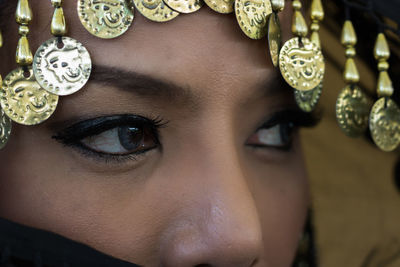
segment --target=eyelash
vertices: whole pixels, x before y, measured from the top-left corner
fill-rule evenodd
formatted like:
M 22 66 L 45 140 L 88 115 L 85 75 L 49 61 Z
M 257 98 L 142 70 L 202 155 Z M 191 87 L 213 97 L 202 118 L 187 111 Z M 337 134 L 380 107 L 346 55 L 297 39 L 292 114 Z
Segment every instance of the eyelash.
M 159 129 L 166 126 L 169 123 L 160 117 L 153 118 L 151 119 L 136 115 L 116 115 L 114 116 L 102 117 L 86 120 L 73 125 L 58 133 L 52 137 L 52 138 L 66 146 L 75 149 L 84 156 L 106 163 L 123 163 L 129 161 L 138 161 L 147 152 L 155 148 L 143 150 L 130 154 L 109 154 L 94 150 L 86 146 L 82 141 L 85 138 L 97 135 L 117 127 L 121 127 L 125 126 L 134 125 L 142 127 L 146 126 L 150 127 L 155 137 L 156 144 L 160 149 L 161 145 L 159 141 Z
M 159 129 L 166 126 L 169 123 L 158 117 L 150 119 L 134 115 L 115 115 L 117 116 L 102 117 L 83 121 L 69 127 L 52 137 L 66 146 L 74 148 L 84 156 L 106 163 L 124 163 L 130 161 L 137 161 L 148 152 L 156 148 L 161 148 L 161 142 L 159 142 Z M 137 125 L 150 127 L 154 134 L 157 146 L 150 149 L 144 150 L 129 154 L 109 154 L 94 150 L 81 143 L 83 139 L 88 137 L 97 135 L 117 127 L 129 126 L 130 125 Z M 314 113 L 306 113 L 295 109 L 297 110 L 286 110 L 277 112 L 266 122 L 257 128 L 256 132 L 263 129 L 269 129 L 275 126 L 282 125 L 290 125 L 290 135 L 299 128 L 304 127 L 313 127 L 318 123 L 319 119 Z M 247 145 L 256 149 L 274 149 L 286 152 L 291 151 L 291 139 L 286 146 L 281 146 Z
M 267 148 L 269 149 L 273 149 L 285 152 L 291 151 L 292 147 L 292 138 L 294 133 L 300 128 L 311 128 L 315 126 L 319 123 L 320 117 L 316 112 L 309 113 L 296 109 L 289 109 L 277 112 L 266 122 L 261 125 L 255 132 L 262 130 L 267 130 L 277 126 L 281 125 L 281 127 L 288 127 L 289 134 L 287 143 L 281 146 L 257 145 L 245 144 L 255 149 L 263 149 Z

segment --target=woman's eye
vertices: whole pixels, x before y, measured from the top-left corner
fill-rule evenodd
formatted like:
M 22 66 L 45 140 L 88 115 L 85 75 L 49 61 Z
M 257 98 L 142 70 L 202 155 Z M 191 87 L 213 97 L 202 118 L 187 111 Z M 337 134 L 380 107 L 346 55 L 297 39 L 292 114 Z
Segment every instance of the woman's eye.
M 130 126 L 119 126 L 103 132 L 99 134 L 89 136 L 81 140 L 80 143 L 85 147 L 93 151 L 103 154 L 117 155 L 140 154 L 153 149 L 158 146 L 158 143 L 155 135 L 149 127 L 144 126 L 140 127 Z
M 103 159 L 107 161 L 114 160 L 118 161 L 128 159 L 132 159 L 137 160 L 136 156 L 143 154 L 151 150 L 161 147 L 159 140 L 159 129 L 168 123 L 159 118 L 151 119 L 135 115 L 115 115 L 95 118 L 79 122 L 57 133 L 53 138 L 66 146 L 74 148 L 81 152 L 84 156 Z
M 295 127 L 293 123 L 282 123 L 266 128 L 260 128 L 247 140 L 246 145 L 254 147 L 262 147 L 267 148 L 269 147 L 287 150 L 291 148 L 291 143 Z

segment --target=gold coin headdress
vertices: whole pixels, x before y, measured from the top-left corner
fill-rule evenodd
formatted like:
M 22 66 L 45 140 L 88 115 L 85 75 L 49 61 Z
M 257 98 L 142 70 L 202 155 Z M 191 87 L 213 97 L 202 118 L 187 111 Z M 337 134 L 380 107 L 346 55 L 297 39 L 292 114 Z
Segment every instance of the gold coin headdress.
M 33 58 L 27 37 L 29 33 L 29 25 L 32 20 L 33 15 L 28 0 L 18 0 L 16 12 L 16 21 L 19 25 L 19 32 L 20 38 L 18 42 L 16 54 L 16 63 L 20 66 L 10 72 L 5 78 L 1 90 L 1 97 L 0 101 L 3 111 L 10 119 L 19 124 L 28 125 L 36 125 L 48 119 L 56 109 L 58 101 L 58 96 L 52 94 L 43 89 L 37 82 L 32 69 Z
M 78 41 L 67 36 L 67 24 L 64 16 L 62 0 L 52 0 L 48 1 L 55 8 L 51 23 L 51 33 L 54 37 L 44 42 L 32 57 L 27 37 L 29 30 L 28 26 L 32 19 L 32 13 L 27 0 L 18 0 L 16 18 L 19 28 L 20 39 L 18 43 L 16 61 L 20 67 L 13 71 L 4 79 L 0 97 L 1 108 L 0 113 L 0 148 L 4 147 L 10 135 L 11 127 L 10 119 L 17 123 L 28 125 L 38 124 L 48 119 L 55 110 L 58 102 L 58 96 L 70 95 L 82 89 L 90 78 L 92 64 L 88 50 Z M 295 100 L 300 109 L 306 112 L 314 110 L 320 98 L 325 70 L 325 63 L 321 48 L 319 33 L 320 24 L 324 17 L 324 10 L 321 0 L 312 0 L 310 32 L 302 13 L 302 4 L 300 0 L 292 0 L 291 4 L 293 9 L 292 28 L 293 38 L 282 44 L 282 36 L 278 13 L 285 8 L 285 0 L 204 0 L 205 4 L 218 13 L 226 14 L 234 12 L 239 26 L 245 35 L 252 39 L 259 39 L 267 37 L 268 54 L 273 66 L 278 67 L 284 80 L 294 89 Z M 390 98 L 393 91 L 387 70 L 389 66 L 387 62 L 389 50 L 383 34 L 378 35 L 375 52 L 379 70 L 378 93 L 380 98 L 369 113 L 369 102 L 358 85 L 359 76 L 354 59 L 355 55 L 356 34 L 349 18 L 344 24 L 342 36 L 342 43 L 346 50 L 347 59 L 343 78 L 347 84 L 338 97 L 336 108 L 337 119 L 340 127 L 348 136 L 359 136 L 369 126 L 374 140 L 379 147 L 386 151 L 392 150 L 400 144 L 398 107 Z M 157 22 L 167 22 L 176 18 L 179 14 L 197 12 L 203 5 L 203 0 L 77 0 L 77 11 L 79 19 L 86 30 L 94 36 L 105 39 L 117 38 L 129 30 L 133 23 L 135 8 L 147 19 Z

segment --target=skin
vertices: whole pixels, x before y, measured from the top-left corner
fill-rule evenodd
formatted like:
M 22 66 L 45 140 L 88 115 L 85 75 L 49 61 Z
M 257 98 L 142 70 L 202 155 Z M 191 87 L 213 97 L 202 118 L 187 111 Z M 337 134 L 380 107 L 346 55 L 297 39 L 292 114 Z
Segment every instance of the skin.
M 242 33 L 233 15 L 219 15 L 205 7 L 195 14 L 182 15 L 172 22 L 159 24 L 148 21 L 137 12 L 133 27 L 120 38 L 105 41 L 91 36 L 78 21 L 74 1 L 65 1 L 64 8 L 69 28 L 69 35 L 83 43 L 90 52 L 95 66 L 104 65 L 151 76 L 160 80 L 182 86 L 184 90 L 157 96 L 137 93 L 128 89 L 122 90 L 101 82 L 90 81 L 84 89 L 74 95 L 62 98 L 55 114 L 45 123 L 32 127 L 14 125 L 12 136 L 7 147 L 0 152 L 0 216 L 31 226 L 52 231 L 89 245 L 105 253 L 127 261 L 146 266 L 195 266 L 203 264 L 211 266 L 290 266 L 295 254 L 309 204 L 308 187 L 299 140 L 296 133 L 291 151 L 283 151 L 272 148 L 255 149 L 246 145 L 246 141 L 256 133 L 257 128 L 275 112 L 292 105 L 292 95 L 283 90 L 266 87 L 260 91 L 259 86 L 277 79 L 275 71 L 266 55 L 266 40 L 252 41 Z M 162 148 L 152 150 L 136 159 L 117 163 L 86 157 L 73 148 L 64 146 L 50 137 L 64 128 L 83 119 L 114 114 L 136 114 L 146 117 L 160 117 L 169 123 L 159 130 Z M 30 43 L 33 51 L 44 41 L 50 38 L 49 24 L 52 13 L 51 1 L 41 1 L 40 5 L 33 6 L 35 17 L 31 27 Z M 1 51 L 3 75 L 16 67 L 13 53 L 17 40 L 17 26 L 10 24 L 5 31 L 5 47 Z M 283 13 L 282 23 L 288 25 L 290 14 Z

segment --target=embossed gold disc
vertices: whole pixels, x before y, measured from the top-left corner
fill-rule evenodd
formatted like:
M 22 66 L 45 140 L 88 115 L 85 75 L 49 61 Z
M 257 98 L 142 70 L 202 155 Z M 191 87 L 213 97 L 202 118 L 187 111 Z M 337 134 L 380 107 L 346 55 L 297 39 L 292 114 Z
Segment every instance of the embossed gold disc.
M 371 103 L 367 96 L 363 92 L 358 86 L 354 85 L 352 90 L 351 85 L 347 85 L 341 92 L 338 97 L 336 104 L 336 115 L 337 121 L 340 127 L 345 134 L 351 137 L 355 137 L 359 136 L 364 133 L 368 126 L 369 112 L 371 107 Z
M 397 105 L 394 101 L 387 97 L 386 106 L 385 108 L 385 98 L 383 97 L 378 100 L 374 105 L 371 111 L 370 116 L 370 120 L 369 125 L 372 137 L 376 145 L 382 150 L 387 152 L 392 151 L 398 147 L 400 143 L 400 111 Z
M 219 13 L 227 14 L 233 12 L 234 8 L 233 9 L 234 1 L 235 0 L 204 0 L 204 1 L 210 8 Z
M 267 31 L 267 27 L 266 27 L 269 15 L 272 13 L 271 1 L 267 0 L 235 0 L 235 11 L 236 17 L 240 27 L 243 31 L 249 38 L 256 39 L 261 39 L 266 35 Z
M 278 66 L 279 56 L 279 52 L 282 44 L 281 33 L 281 29 L 278 15 L 276 13 L 272 13 L 269 18 L 268 25 L 268 39 L 269 49 L 271 60 L 274 66 L 276 67 Z
M 134 18 L 133 7 L 129 0 L 78 0 L 78 14 L 81 22 L 86 29 L 92 34 L 98 37 L 108 39 L 117 37 L 126 32 L 131 25 Z
M 29 77 L 24 77 L 24 71 L 22 68 L 18 68 L 9 73 L 3 81 L 3 86 L 1 89 L 1 96 L 0 101 L 2 109 L 10 119 L 20 124 L 27 125 L 36 125 L 48 119 L 52 115 L 56 108 L 58 103 L 58 96 L 50 93 L 45 90 L 37 83 L 31 67 L 29 67 L 28 70 Z
M 164 0 L 164 1 L 169 7 L 178 12 L 183 13 L 192 13 L 197 11 L 201 8 L 203 4 L 201 0 Z
M 301 38 L 303 46 L 301 46 L 299 37 L 295 37 L 286 42 L 281 49 L 279 59 L 279 64 L 282 75 L 289 85 L 298 90 L 302 91 L 311 90 L 317 87 L 322 82 L 325 71 L 325 65 L 324 58 L 320 49 L 312 42 L 306 38 Z
M 310 112 L 313 111 L 316 106 L 317 105 L 321 95 L 323 87 L 322 83 L 315 88 L 311 90 L 305 91 L 294 90 L 295 100 L 300 109 L 306 112 Z
M 343 132 L 347 135 L 351 137 L 357 137 L 363 134 L 366 130 L 368 126 L 369 113 L 372 103 L 365 94 L 358 86 L 354 85 L 354 86 L 349 85 L 342 89 L 342 90 L 338 97 L 336 104 L 336 116 L 339 126 Z
M 11 121 L 1 108 L 0 109 L 0 149 L 4 148 L 8 141 L 11 134 L 12 125 Z
M 61 48 L 57 47 L 59 43 L 58 38 L 49 39 L 40 46 L 34 57 L 33 68 L 35 76 L 38 82 L 43 88 L 51 93 L 59 95 L 69 95 L 74 93 L 81 89 L 87 82 L 90 76 L 92 65 L 90 56 L 86 48 L 80 43 L 74 39 L 67 37 L 62 37 L 63 47 Z
M 180 14 L 170 8 L 161 0 L 133 0 L 136 7 L 143 16 L 150 20 L 158 22 L 165 22 L 171 20 L 175 18 Z

